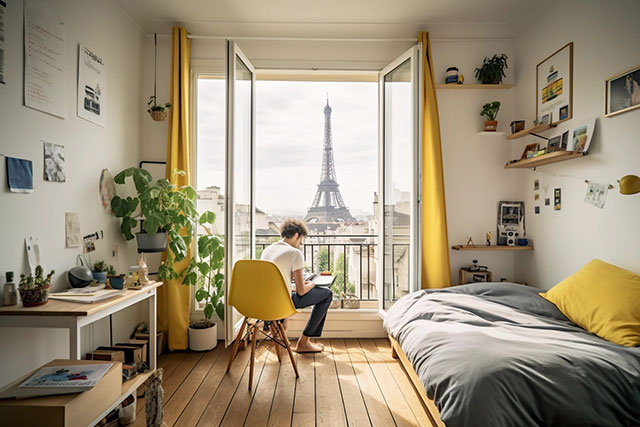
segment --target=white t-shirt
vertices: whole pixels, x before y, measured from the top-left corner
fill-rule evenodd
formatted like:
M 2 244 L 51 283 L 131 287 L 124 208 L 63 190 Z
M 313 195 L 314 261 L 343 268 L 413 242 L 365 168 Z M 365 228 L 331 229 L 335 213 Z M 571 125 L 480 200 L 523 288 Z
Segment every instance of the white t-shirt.
M 293 280 L 292 272 L 304 268 L 304 261 L 302 252 L 282 240 L 272 244 L 263 250 L 261 257 L 261 260 L 265 260 L 270 261 L 276 264 L 281 272 L 286 284 L 291 284 Z M 295 289 L 295 285 L 292 285 L 292 289 Z

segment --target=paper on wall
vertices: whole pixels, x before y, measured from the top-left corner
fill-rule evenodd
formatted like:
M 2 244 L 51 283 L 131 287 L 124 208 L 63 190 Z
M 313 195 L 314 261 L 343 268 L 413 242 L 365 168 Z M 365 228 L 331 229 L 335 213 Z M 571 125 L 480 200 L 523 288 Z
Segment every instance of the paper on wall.
M 67 116 L 65 93 L 65 61 L 64 48 L 65 34 L 64 25 L 60 20 L 51 2 L 39 0 L 26 0 L 24 4 L 24 92 L 25 106 L 63 118 Z
M 82 243 L 82 239 L 80 231 L 80 224 L 79 213 L 65 212 L 65 224 L 66 246 L 67 248 L 80 247 Z
M 608 190 L 608 184 L 604 184 L 589 182 L 587 192 L 585 196 L 585 202 L 599 208 L 603 208 L 605 203 Z
M 104 128 L 105 124 L 106 108 L 106 68 L 102 59 L 85 46 L 79 45 L 77 113 L 78 116 L 98 125 Z
M 25 247 L 27 252 L 27 256 L 31 273 L 35 275 L 35 270 L 38 265 L 42 266 L 44 271 L 46 270 L 42 264 L 40 258 L 39 239 L 35 237 L 26 237 L 25 240 Z

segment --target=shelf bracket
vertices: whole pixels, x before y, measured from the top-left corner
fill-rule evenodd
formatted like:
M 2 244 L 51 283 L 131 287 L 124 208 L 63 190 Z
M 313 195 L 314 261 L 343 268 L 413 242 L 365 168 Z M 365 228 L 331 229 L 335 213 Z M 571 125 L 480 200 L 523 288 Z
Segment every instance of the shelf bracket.
M 528 134 L 542 139 L 543 139 L 547 141 L 550 139 L 548 138 L 547 138 L 541 135 L 534 133 L 533 134 L 532 132 Z

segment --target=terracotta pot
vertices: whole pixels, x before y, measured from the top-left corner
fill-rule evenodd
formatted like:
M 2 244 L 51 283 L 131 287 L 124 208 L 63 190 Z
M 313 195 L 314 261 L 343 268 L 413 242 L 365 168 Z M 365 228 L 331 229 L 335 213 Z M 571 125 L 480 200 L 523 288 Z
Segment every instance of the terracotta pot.
M 19 290 L 22 302 L 25 307 L 31 307 L 43 305 L 48 302 L 48 298 L 49 290 L 50 286 L 34 288 L 19 288 Z
M 150 111 L 149 113 L 152 119 L 156 121 L 163 121 L 165 120 L 167 116 L 167 112 L 165 111 Z
M 497 129 L 498 122 L 496 120 L 492 120 L 490 121 L 485 121 L 485 125 L 484 130 L 486 132 L 495 132 Z

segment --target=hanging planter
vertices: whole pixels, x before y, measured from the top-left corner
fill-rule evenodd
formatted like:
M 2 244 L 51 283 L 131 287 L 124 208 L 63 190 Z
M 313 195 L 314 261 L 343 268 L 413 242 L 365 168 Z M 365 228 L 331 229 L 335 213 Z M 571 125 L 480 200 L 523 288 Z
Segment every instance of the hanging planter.
M 167 113 L 165 110 L 171 107 L 170 103 L 161 104 L 157 104 L 157 36 L 158 35 L 154 34 L 154 47 L 155 51 L 154 64 L 154 93 L 149 99 L 147 103 L 148 108 L 147 111 L 152 119 L 155 121 L 163 121 L 167 118 Z

